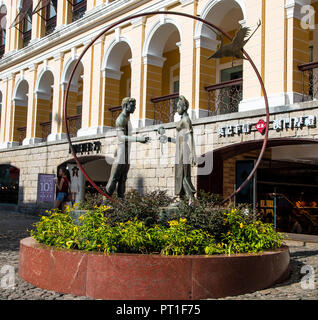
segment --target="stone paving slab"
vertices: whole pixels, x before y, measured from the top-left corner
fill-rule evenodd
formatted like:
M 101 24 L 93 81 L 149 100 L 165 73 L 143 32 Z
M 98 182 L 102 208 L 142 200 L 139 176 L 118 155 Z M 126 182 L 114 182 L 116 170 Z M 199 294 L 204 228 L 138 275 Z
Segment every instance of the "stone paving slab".
M 24 281 L 18 276 L 19 246 L 20 240 L 30 235 L 27 231 L 34 222 L 39 220 L 39 217 L 9 212 L 0 212 L 0 278 L 0 282 L 4 275 L 1 270 L 6 265 L 14 267 L 15 273 L 15 289 L 4 289 L 0 287 L 0 300 L 91 300 L 90 298 L 58 293 L 40 289 Z M 221 300 L 318 300 L 318 244 L 308 243 L 304 246 L 302 242 L 286 241 L 290 248 L 291 258 L 291 277 L 286 281 L 272 288 L 248 294 L 220 299 Z M 301 268 L 306 265 L 312 266 L 315 273 L 315 289 L 310 289 L 304 290 L 301 285 L 301 281 L 305 274 L 301 274 Z

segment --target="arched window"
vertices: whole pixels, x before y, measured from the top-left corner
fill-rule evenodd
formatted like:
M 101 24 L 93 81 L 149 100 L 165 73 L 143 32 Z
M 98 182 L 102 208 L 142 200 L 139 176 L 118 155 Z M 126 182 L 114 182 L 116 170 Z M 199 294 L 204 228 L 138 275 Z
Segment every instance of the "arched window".
M 86 11 L 87 7 L 87 1 L 85 0 L 72 0 L 72 21 L 75 21 L 81 18 L 82 18 Z
M 6 22 L 7 9 L 5 5 L 2 5 L 0 8 L 0 57 L 2 57 L 5 52 L 6 31 Z

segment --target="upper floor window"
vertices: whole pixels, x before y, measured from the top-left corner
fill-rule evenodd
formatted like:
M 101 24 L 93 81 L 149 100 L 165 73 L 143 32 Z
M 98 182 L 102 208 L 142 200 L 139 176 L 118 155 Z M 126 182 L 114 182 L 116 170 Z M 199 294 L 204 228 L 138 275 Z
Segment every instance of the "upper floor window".
M 46 8 L 46 35 L 52 33 L 56 27 L 57 15 L 57 0 L 55 1 L 50 1 L 49 5 Z
M 47 35 L 53 32 L 56 27 L 57 15 L 57 0 L 40 0 L 37 5 L 33 12 L 33 14 L 38 13 L 45 22 L 45 35 Z
M 5 51 L 6 32 L 6 18 L 7 10 L 5 5 L 2 5 L 0 8 L 0 58 L 2 57 Z
M 75 21 L 81 18 L 82 18 L 86 11 L 87 7 L 87 1 L 85 0 L 72 0 L 72 21 Z
M 22 0 L 22 4 L 19 9 L 19 11 L 10 28 L 14 27 L 18 29 L 21 34 L 21 42 L 20 42 L 22 46 L 23 47 L 27 46 L 31 39 L 32 21 L 32 13 L 33 1 L 31 0 Z
M 28 45 L 31 39 L 32 21 L 32 7 L 30 7 L 26 13 L 25 17 L 22 24 L 23 24 L 22 41 L 22 46 L 24 47 Z

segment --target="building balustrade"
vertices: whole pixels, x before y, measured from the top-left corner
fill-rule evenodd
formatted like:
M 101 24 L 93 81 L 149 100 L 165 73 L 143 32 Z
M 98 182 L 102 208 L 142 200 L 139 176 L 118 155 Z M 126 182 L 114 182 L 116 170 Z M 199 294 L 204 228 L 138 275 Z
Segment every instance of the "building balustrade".
M 17 128 L 18 134 L 18 141 L 19 145 L 22 145 L 23 141 L 26 137 L 26 133 L 27 127 L 25 126 L 26 127 L 21 127 Z
M 318 99 L 318 61 L 315 62 L 313 62 L 305 64 L 299 65 L 298 68 L 302 73 L 302 102 L 316 100 Z
M 41 136 L 42 134 L 41 138 L 42 138 L 44 142 L 45 140 L 46 142 L 47 138 L 51 132 L 51 127 L 52 127 L 51 123 L 53 122 L 49 121 L 47 122 L 40 123 L 41 129 Z
M 81 127 L 82 118 L 82 114 L 78 114 L 80 115 L 70 116 L 67 118 L 68 122 L 68 126 L 70 137 L 76 137 L 77 133 L 77 132 Z
M 241 102 L 242 98 L 242 94 L 243 78 L 232 80 L 213 85 L 205 87 L 205 89 L 208 93 L 208 116 L 212 116 L 231 113 L 238 112 L 239 103 Z
M 150 100 L 154 104 L 153 109 L 153 116 L 154 124 L 156 124 L 174 122 L 174 117 L 176 110 L 177 101 L 179 96 L 179 93 L 174 93 L 172 94 L 159 97 L 157 97 Z
M 119 115 L 120 114 L 122 110 L 122 106 L 115 106 L 117 107 L 112 107 L 108 109 L 110 111 L 112 115 L 111 122 L 111 126 L 114 127 L 116 126 L 116 120 Z

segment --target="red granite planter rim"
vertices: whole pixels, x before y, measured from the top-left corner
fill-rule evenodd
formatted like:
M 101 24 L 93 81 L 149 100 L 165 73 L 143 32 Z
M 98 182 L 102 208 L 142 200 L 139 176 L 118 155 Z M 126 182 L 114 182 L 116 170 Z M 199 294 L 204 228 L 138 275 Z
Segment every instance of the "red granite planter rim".
M 111 256 L 144 257 L 146 256 L 157 257 L 168 259 L 183 259 L 187 258 L 191 259 L 204 258 L 233 258 L 237 257 L 239 258 L 257 256 L 268 255 L 273 254 L 284 251 L 289 250 L 288 246 L 284 245 L 279 248 L 275 249 L 265 250 L 261 252 L 255 253 L 241 253 L 228 255 L 224 254 L 208 255 L 168 255 L 154 254 L 156 253 L 148 254 L 124 253 L 112 253 L 106 254 L 101 252 L 91 251 L 87 251 L 74 249 L 58 248 L 54 246 L 50 246 L 40 243 L 33 238 L 29 237 L 21 240 L 21 243 L 25 243 L 27 241 L 31 241 L 31 246 L 41 249 L 58 251 L 60 252 L 79 253 L 91 255 Z
M 19 275 L 22 279 L 40 288 L 64 293 L 101 299 L 122 300 L 190 300 L 209 298 L 216 298 L 246 293 L 264 289 L 282 281 L 288 277 L 290 257 L 288 247 L 284 246 L 278 249 L 255 254 L 246 254 L 207 256 L 203 255 L 175 256 L 165 256 L 157 254 L 108 254 L 75 250 L 59 249 L 38 243 L 32 238 L 27 238 L 20 241 Z

